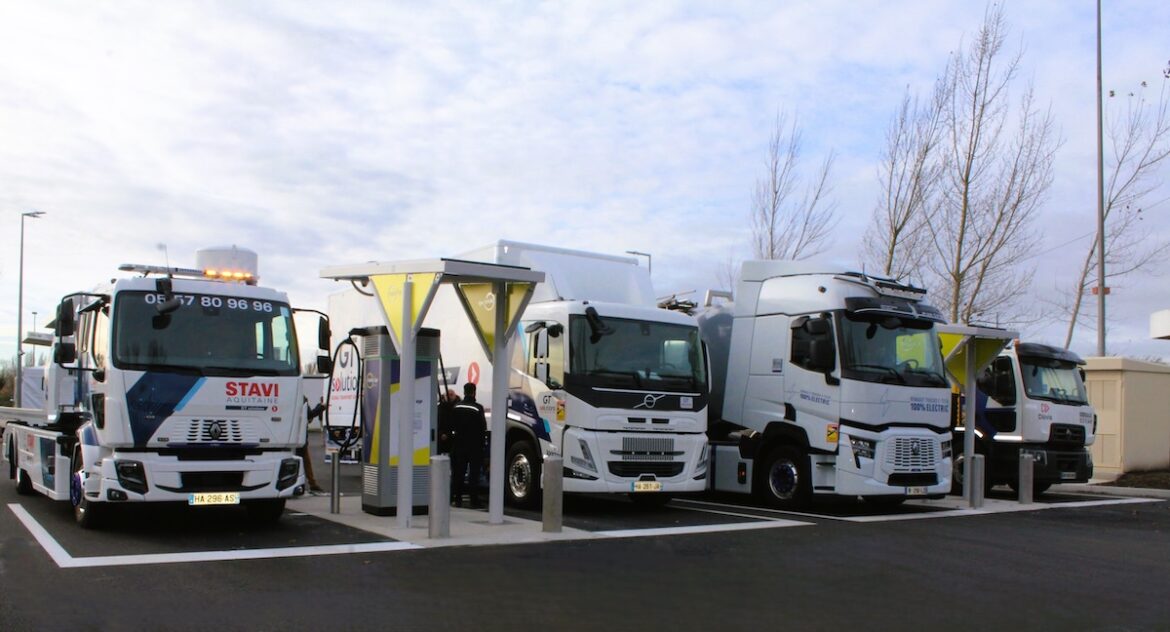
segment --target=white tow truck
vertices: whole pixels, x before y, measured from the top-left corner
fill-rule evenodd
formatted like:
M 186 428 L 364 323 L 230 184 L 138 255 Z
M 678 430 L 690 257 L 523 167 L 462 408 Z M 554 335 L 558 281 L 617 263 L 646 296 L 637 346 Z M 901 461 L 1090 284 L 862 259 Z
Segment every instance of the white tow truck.
M 710 295 L 698 317 L 712 361 L 712 409 L 710 481 L 713 490 L 756 494 L 775 507 L 800 508 L 814 495 L 858 496 L 877 503 L 898 503 L 909 497 L 939 497 L 950 491 L 952 466 L 949 386 L 934 327 L 944 321 L 940 312 L 925 302 L 925 290 L 856 272 L 840 272 L 804 262 L 745 261 L 733 303 L 714 304 Z
M 509 241 L 502 241 L 457 257 L 464 260 L 521 266 L 546 273 L 520 319 L 520 331 L 512 345 L 506 443 L 505 500 L 520 507 L 539 503 L 544 458 L 553 454 L 563 457 L 564 492 L 628 493 L 635 502 L 660 505 L 676 493 L 704 491 L 706 484 L 707 373 L 698 327 L 694 317 L 657 307 L 646 269 L 639 267 L 636 259 Z M 478 401 L 490 408 L 492 371 L 484 343 L 468 320 L 455 288 L 443 285 L 438 291 L 422 325 L 440 330 L 445 386 L 461 394 L 464 382 L 478 383 Z M 382 322 L 377 301 L 354 288 L 329 297 L 329 318 L 337 335 Z M 490 311 L 497 302 L 489 294 L 470 309 Z
M 1005 349 L 978 377 L 976 383 L 976 451 L 987 458 L 987 474 L 984 479 L 985 489 L 1004 483 L 1018 491 L 1020 456 L 1028 456 L 1034 461 L 1033 494 L 1039 495 L 1058 482 L 1086 482 L 1092 477 L 1093 464 L 1089 448 L 1095 440 L 1097 417 L 1089 403 L 1080 367 L 1085 362 L 1071 351 L 1042 344 L 1017 341 Z M 957 434 L 965 431 L 965 425 L 959 420 L 955 430 Z M 962 470 L 960 462 L 956 468 L 956 477 L 961 483 Z
M 119 269 L 141 275 L 118 279 L 93 291 L 70 294 L 59 303 L 54 324 L 53 357 L 46 374 L 46 397 L 43 410 L 0 408 L 0 419 L 4 419 L 3 454 L 19 493 L 37 492 L 72 504 L 77 523 L 93 527 L 112 504 L 178 501 L 192 505 L 244 504 L 256 520 L 276 520 L 282 514 L 286 499 L 305 490 L 302 460 L 295 452 L 305 441 L 306 417 L 293 312 L 284 293 L 257 286 L 257 256 L 253 251 L 232 247 L 199 250 L 196 269 L 126 264 Z M 323 319 L 318 330 L 319 346 L 328 354 L 328 327 Z

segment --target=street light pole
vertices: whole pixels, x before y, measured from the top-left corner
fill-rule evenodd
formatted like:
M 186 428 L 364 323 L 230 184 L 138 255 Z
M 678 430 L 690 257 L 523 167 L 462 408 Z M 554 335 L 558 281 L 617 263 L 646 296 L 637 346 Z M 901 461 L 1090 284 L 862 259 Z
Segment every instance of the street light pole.
M 648 253 L 632 250 L 627 250 L 625 253 L 638 256 L 644 256 L 647 258 L 648 266 L 648 275 L 652 275 L 652 262 L 651 255 Z
M 1098 322 L 1097 341 L 1097 356 L 1106 356 L 1106 299 L 1107 291 L 1105 273 L 1105 224 L 1103 156 L 1103 111 L 1101 21 L 1101 0 L 1097 1 L 1097 71 L 1096 75 L 1097 89 L 1097 190 L 1098 197 L 1097 238 L 1097 318 Z
M 17 353 L 16 374 L 16 381 L 13 392 L 14 404 L 17 408 L 22 406 L 22 398 L 21 394 L 23 385 L 23 337 L 22 333 L 23 323 L 23 274 L 24 252 L 24 234 L 25 218 L 37 218 L 44 215 L 44 211 L 29 211 L 21 214 L 21 226 L 19 256 L 18 291 Z

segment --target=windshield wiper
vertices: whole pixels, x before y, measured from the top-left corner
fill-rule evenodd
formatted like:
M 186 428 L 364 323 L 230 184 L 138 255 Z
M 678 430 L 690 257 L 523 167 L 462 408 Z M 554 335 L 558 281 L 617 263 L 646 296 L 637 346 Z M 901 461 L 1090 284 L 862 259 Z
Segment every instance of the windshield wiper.
M 906 378 L 895 369 L 889 366 L 873 364 L 851 364 L 846 368 L 853 369 L 875 369 L 883 371 L 892 376 L 902 383 L 906 383 Z

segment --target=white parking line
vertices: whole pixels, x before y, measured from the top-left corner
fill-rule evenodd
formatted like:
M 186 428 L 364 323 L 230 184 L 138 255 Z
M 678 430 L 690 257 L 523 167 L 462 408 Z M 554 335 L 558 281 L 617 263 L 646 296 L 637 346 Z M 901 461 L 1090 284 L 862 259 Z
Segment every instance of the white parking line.
M 790 515 L 858 523 L 868 523 L 987 515 L 999 513 L 1034 511 L 1065 508 L 1074 508 L 1141 503 L 1163 502 L 1159 499 L 1137 498 L 1110 498 L 1106 499 L 1056 503 L 1036 503 L 1021 505 L 1015 501 L 987 499 L 983 508 L 954 507 L 927 512 L 855 516 L 837 516 L 822 514 L 783 511 L 764 508 L 751 507 L 752 510 L 782 515 Z M 696 505 L 733 509 L 743 509 L 743 506 L 687 499 L 677 499 L 672 502 L 671 507 L 704 512 L 702 508 L 685 506 Z M 764 520 L 772 519 L 767 517 L 732 513 L 729 515 L 743 515 Z
M 643 529 L 633 529 L 592 532 L 598 536 L 616 538 L 646 537 L 670 535 L 680 535 L 723 532 L 804 526 L 813 526 L 814 523 L 764 518 L 757 522 L 722 524 Z
M 380 552 L 417 549 L 423 548 L 409 542 L 382 542 L 262 549 L 209 551 L 181 553 L 83 557 L 73 557 L 18 503 L 7 505 L 53 560 L 61 568 L 75 568 L 180 563 L 298 557 Z

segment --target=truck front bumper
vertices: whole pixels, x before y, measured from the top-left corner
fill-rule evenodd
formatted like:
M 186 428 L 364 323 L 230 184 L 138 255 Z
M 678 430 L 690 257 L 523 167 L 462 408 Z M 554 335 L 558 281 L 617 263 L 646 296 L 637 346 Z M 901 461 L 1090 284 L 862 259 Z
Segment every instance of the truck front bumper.
M 584 493 L 626 493 L 635 491 L 635 482 L 659 483 L 657 491 L 664 493 L 702 492 L 707 486 L 706 476 L 708 452 L 706 436 L 702 434 L 630 433 L 597 432 L 570 427 L 563 435 L 564 491 Z
M 99 476 L 88 476 L 84 483 L 84 494 L 92 501 L 186 502 L 196 493 L 238 493 L 240 501 L 288 498 L 304 491 L 305 480 L 301 458 L 290 451 L 267 452 L 232 461 L 194 461 L 150 453 L 120 453 L 116 451 L 101 460 Z
M 841 425 L 838 452 L 835 458 L 812 455 L 814 492 L 825 492 L 854 496 L 926 496 L 935 497 L 947 494 L 951 487 L 952 464 L 950 432 L 940 434 L 924 428 L 893 428 L 880 432 L 865 431 Z M 829 478 L 825 469 L 832 471 L 832 489 L 823 481 Z

